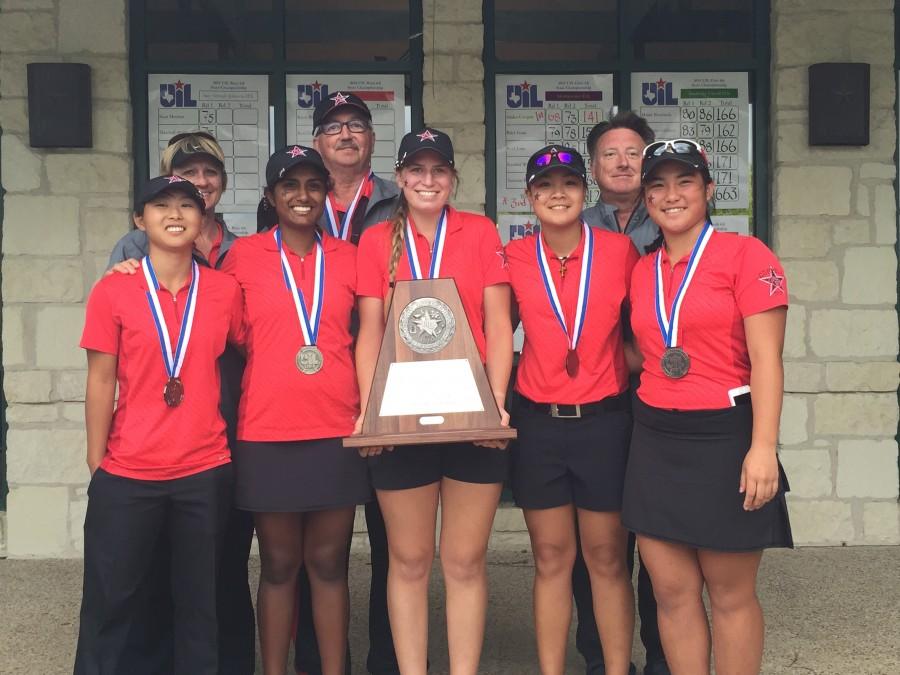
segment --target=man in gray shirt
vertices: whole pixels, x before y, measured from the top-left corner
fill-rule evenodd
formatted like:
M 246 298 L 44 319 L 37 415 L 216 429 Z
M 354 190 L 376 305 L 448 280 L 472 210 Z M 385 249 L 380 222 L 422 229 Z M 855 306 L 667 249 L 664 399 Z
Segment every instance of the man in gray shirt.
M 589 134 L 587 142 L 591 171 L 600 189 L 600 197 L 596 205 L 583 211 L 582 218 L 591 226 L 628 235 L 642 256 L 659 240 L 659 227 L 650 219 L 643 203 L 640 176 L 643 147 L 655 140 L 655 135 L 645 119 L 630 111 L 618 114 L 594 127 Z M 601 675 L 605 673 L 601 647 L 591 605 L 590 581 L 584 564 L 577 561 L 573 573 L 573 591 L 578 612 L 576 644 L 587 664 L 587 675 Z M 648 573 L 641 563 L 638 578 L 638 609 L 641 621 L 641 638 L 646 651 L 645 675 L 669 675 L 658 630 L 655 601 Z M 629 535 L 629 569 L 633 569 L 634 535 Z
M 641 197 L 640 169 L 643 148 L 655 139 L 654 133 L 643 118 L 630 111 L 615 115 L 608 121 L 596 125 L 590 132 L 587 142 L 591 172 L 600 189 L 600 196 L 596 205 L 584 210 L 582 216 L 589 225 L 603 229 L 626 234 L 631 238 L 641 255 L 646 254 L 646 247 L 654 243 L 659 235 L 659 227 L 649 218 Z

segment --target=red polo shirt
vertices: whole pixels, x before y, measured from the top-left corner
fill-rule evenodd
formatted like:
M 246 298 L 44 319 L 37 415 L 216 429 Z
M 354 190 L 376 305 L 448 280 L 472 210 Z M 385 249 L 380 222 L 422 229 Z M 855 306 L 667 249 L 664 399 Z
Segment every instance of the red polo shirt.
M 116 355 L 119 393 L 102 468 L 112 474 L 144 480 L 170 480 L 197 473 L 230 462 L 230 453 L 226 442 L 225 424 L 219 412 L 220 381 L 217 360 L 225 348 L 226 341 L 240 341 L 242 298 L 237 284 L 228 276 L 201 266 L 196 307 L 191 335 L 180 377 L 184 384 L 184 400 L 178 407 L 170 407 L 163 401 L 163 390 L 168 377 L 147 294 L 148 289 L 142 270 L 133 275 L 113 274 L 103 278 L 95 286 L 88 299 L 85 325 L 80 345 L 85 349 Z M 177 341 L 189 288 L 188 283 L 174 295 L 163 288 L 157 291 L 172 345 Z
M 279 252 L 272 230 L 240 239 L 232 245 L 221 269 L 235 276 L 244 293 L 247 361 L 243 377 L 237 432 L 238 439 L 248 441 L 293 441 L 347 436 L 352 432 L 359 409 L 359 398 L 351 347 L 350 320 L 356 293 L 356 247 L 323 233 L 325 271 L 323 305 L 317 344 L 323 355 L 323 367 L 310 376 L 296 369 L 295 358 L 304 341 L 294 302 L 283 277 Z M 286 244 L 284 248 L 297 286 L 302 292 L 309 311 L 313 296 L 317 248 L 301 259 Z
M 631 295 L 632 327 L 645 360 L 638 395 L 649 406 L 673 409 L 718 409 L 731 406 L 728 391 L 750 384 L 750 364 L 743 323 L 744 317 L 788 304 L 788 292 L 783 268 L 777 258 L 758 238 L 714 231 L 699 263 L 682 305 L 677 343 L 691 357 L 690 370 L 684 378 L 674 379 L 663 374 L 660 362 L 665 348 L 656 317 L 654 295 L 657 253 L 645 256 L 636 265 L 632 276 Z M 672 267 L 664 248 L 659 249 L 662 256 L 663 285 L 667 312 L 684 276 L 689 256 L 685 256 Z
M 583 331 L 577 348 L 579 367 L 575 377 L 570 377 L 565 370 L 568 340 L 557 319 L 542 280 L 536 248 L 536 234 L 511 241 L 506 246 L 511 281 L 525 335 L 525 339 L 517 371 L 516 388 L 520 394 L 536 402 L 573 404 L 593 402 L 625 391 L 628 386 L 628 372 L 623 350 L 621 317 L 622 309 L 627 302 L 632 269 L 640 256 L 628 236 L 593 228 L 594 237 L 591 281 Z M 561 264 L 549 247 L 543 243 L 553 282 L 562 306 L 569 333 L 573 332 L 586 237 L 582 234 L 581 243 L 567 259 L 565 277 L 560 276 Z
M 484 332 L 484 289 L 491 285 L 509 283 L 508 266 L 496 226 L 486 216 L 454 210 L 451 206 L 448 211 L 447 231 L 439 277 L 455 279 L 472 334 L 483 362 L 486 354 L 486 340 Z M 389 266 L 391 251 L 392 221 L 384 221 L 366 230 L 360 239 L 358 262 L 358 295 L 385 299 L 389 290 Z M 428 271 L 431 259 L 431 247 L 427 239 L 417 231 L 412 222 L 415 239 L 415 247 L 421 270 Z M 412 276 L 404 248 L 401 253 L 396 270 L 395 280 L 412 280 Z

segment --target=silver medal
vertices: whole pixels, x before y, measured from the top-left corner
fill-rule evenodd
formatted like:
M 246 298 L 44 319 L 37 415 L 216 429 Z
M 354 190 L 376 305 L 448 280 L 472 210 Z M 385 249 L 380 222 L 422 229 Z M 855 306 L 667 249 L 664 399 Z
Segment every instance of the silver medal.
M 316 345 L 308 345 L 302 347 L 297 353 L 295 359 L 295 363 L 298 370 L 307 375 L 315 374 L 323 367 L 323 355 Z

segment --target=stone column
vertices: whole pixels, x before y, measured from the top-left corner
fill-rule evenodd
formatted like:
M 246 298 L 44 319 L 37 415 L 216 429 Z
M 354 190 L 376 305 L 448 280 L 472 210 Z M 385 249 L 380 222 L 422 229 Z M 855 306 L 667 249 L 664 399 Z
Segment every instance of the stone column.
M 893 1 L 865 0 L 849 4 L 839 0 L 772 0 L 772 121 L 774 244 L 786 267 L 791 295 L 785 351 L 786 395 L 781 434 L 782 458 L 793 488 L 790 502 L 796 542 L 820 544 L 900 543 L 897 449 L 898 407 L 898 346 L 895 165 L 896 138 Z M 871 143 L 863 147 L 809 147 L 808 142 L 808 65 L 832 60 L 871 63 Z
M 0 109 L 2 184 L 4 189 L 2 285 L 4 390 L 8 401 L 8 552 L 10 556 L 75 556 L 81 553 L 87 479 L 83 417 L 85 355 L 78 347 L 83 320 L 83 301 L 104 267 L 111 246 L 129 228 L 132 138 L 126 42 L 126 3 L 122 0 L 3 0 L 0 24 Z M 37 149 L 29 147 L 26 88 L 27 62 L 84 62 L 92 67 L 93 149 Z

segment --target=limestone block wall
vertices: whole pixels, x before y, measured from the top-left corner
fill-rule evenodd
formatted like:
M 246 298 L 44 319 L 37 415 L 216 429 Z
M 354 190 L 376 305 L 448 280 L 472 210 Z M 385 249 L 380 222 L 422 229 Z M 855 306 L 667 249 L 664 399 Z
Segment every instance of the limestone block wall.
M 772 0 L 772 152 L 774 244 L 789 277 L 792 304 L 785 350 L 786 394 L 781 434 L 782 460 L 792 482 L 791 512 L 797 543 L 900 544 L 897 435 L 898 417 L 897 225 L 894 157 L 897 131 L 893 1 L 865 0 L 849 4 L 838 0 Z M 870 145 L 863 147 L 809 147 L 807 67 L 812 63 L 845 61 L 871 63 Z
M 459 208 L 483 213 L 485 196 L 485 162 L 484 153 L 485 135 L 484 70 L 482 59 L 483 41 L 482 0 L 424 0 L 424 116 L 426 124 L 447 132 L 453 139 L 456 163 L 461 180 L 453 204 Z
M 3 385 L 8 404 L 8 553 L 12 556 L 71 556 L 80 555 L 88 473 L 84 458 L 83 404 L 85 356 L 78 346 L 83 319 L 83 301 L 105 264 L 110 247 L 128 228 L 131 181 L 131 120 L 126 43 L 126 3 L 122 0 L 0 0 L 0 180 L 5 191 L 2 236 Z M 85 62 L 92 68 L 93 149 L 32 149 L 28 143 L 26 66 L 27 62 Z

